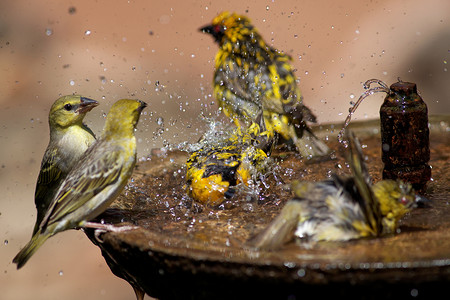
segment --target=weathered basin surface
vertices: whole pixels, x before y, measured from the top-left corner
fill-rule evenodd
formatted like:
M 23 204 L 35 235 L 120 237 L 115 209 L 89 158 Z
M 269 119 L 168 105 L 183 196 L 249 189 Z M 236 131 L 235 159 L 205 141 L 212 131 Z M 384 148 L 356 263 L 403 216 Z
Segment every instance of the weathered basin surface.
M 344 243 L 321 243 L 314 245 L 300 245 L 293 243 L 276 252 L 252 251 L 243 247 L 243 242 L 264 227 L 275 216 L 290 197 L 290 192 L 286 187 L 293 179 L 322 180 L 332 173 L 349 174 L 349 170 L 336 141 L 337 132 L 342 126 L 329 126 L 317 128 L 320 137 L 328 136 L 330 147 L 337 150 L 335 160 L 307 164 L 292 152 L 274 153 L 275 176 L 270 176 L 259 186 L 260 197 L 252 200 L 244 195 L 225 204 L 223 209 L 199 206 L 191 201 L 184 193 L 186 153 L 176 152 L 152 156 L 146 161 L 139 163 L 128 188 L 106 212 L 98 218 L 106 223 L 136 225 L 137 229 L 117 233 L 111 232 L 100 234 L 101 243 L 93 237 L 93 231 L 87 231 L 88 236 L 101 248 L 104 257 L 114 273 L 139 287 L 151 296 L 161 299 L 297 299 L 303 296 L 341 296 L 363 299 L 427 296 L 448 294 L 450 281 L 450 161 L 450 116 L 430 118 L 432 181 L 428 184 L 426 196 L 432 201 L 429 207 L 416 209 L 402 220 L 399 234 L 382 238 L 361 240 Z M 351 124 L 351 128 L 361 140 L 370 172 L 375 181 L 380 180 L 382 168 L 379 129 L 379 124 L 373 121 Z

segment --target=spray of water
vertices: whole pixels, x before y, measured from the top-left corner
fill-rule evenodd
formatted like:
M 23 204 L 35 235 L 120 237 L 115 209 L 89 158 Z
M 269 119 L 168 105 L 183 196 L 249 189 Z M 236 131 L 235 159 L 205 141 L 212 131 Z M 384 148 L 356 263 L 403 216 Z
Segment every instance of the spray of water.
M 358 107 L 364 99 L 373 94 L 381 92 L 389 93 L 389 87 L 383 81 L 376 79 L 370 79 L 365 82 L 363 86 L 366 91 L 363 93 L 361 95 L 354 105 L 349 109 L 349 114 L 345 120 L 344 125 L 338 135 L 338 140 L 346 149 L 348 146 L 348 141 L 344 140 L 345 131 L 351 120 L 352 115 L 353 115 Z M 370 87 L 374 83 L 379 85 L 372 88 Z

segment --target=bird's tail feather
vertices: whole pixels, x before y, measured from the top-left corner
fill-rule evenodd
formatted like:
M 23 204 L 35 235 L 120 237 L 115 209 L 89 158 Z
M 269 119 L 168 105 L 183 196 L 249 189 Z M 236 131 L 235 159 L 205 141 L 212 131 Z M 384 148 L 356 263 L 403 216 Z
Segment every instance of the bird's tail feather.
M 297 149 L 302 156 L 306 158 L 310 158 L 317 157 L 326 156 L 330 154 L 330 149 L 323 141 L 316 137 L 312 131 L 306 127 L 301 138 L 296 136 L 293 139 L 294 144 L 296 145 Z
M 20 250 L 18 254 L 14 257 L 13 262 L 17 264 L 17 269 L 19 269 L 25 265 L 25 264 L 31 257 L 40 247 L 50 236 L 49 234 L 41 234 L 41 230 L 38 230 L 33 236 L 26 246 Z
M 378 234 L 382 232 L 382 222 L 381 224 L 382 216 L 380 210 L 380 205 L 375 196 L 371 187 L 372 185 L 372 180 L 364 162 L 364 157 L 359 140 L 355 137 L 354 133 L 350 131 L 347 136 L 349 144 L 349 157 L 350 165 L 358 191 L 361 196 L 361 200 L 360 204 L 367 221 L 375 233 Z

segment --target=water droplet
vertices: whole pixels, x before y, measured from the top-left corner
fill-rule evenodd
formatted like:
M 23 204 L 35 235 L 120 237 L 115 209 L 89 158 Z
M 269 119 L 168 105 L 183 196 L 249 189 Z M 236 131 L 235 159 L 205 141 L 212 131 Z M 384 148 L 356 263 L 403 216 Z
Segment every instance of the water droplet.
M 71 7 L 70 6 L 68 10 L 69 14 L 71 14 L 72 15 L 76 13 L 76 7 L 72 6 Z
M 267 5 L 266 8 L 267 11 L 271 8 Z
M 354 97 L 356 96 L 352 93 L 348 96 L 352 99 L 356 98 Z
M 61 270 L 58 272 L 59 276 L 63 276 L 63 270 Z
M 74 80 L 70 80 L 69 84 L 72 86 L 76 85 L 75 84 L 75 81 Z
M 156 123 L 160 126 L 164 125 L 164 119 L 162 117 L 158 117 L 156 121 Z
M 163 15 L 159 18 L 159 22 L 162 24 L 168 24 L 170 21 L 170 16 L 168 15 Z
M 53 34 L 53 30 L 50 28 L 46 28 L 45 33 L 47 36 L 51 36 Z
M 91 32 L 90 30 L 86 30 L 84 34 L 87 36 L 88 36 L 92 33 Z
M 4 245 L 8 245 L 9 241 L 8 240 L 4 240 Z
M 343 73 L 341 73 L 340 76 L 342 78 L 344 78 L 345 74 Z
M 302 268 L 303 269 L 299 269 L 297 272 L 297 275 L 300 277 L 304 277 L 306 273 L 306 271 Z

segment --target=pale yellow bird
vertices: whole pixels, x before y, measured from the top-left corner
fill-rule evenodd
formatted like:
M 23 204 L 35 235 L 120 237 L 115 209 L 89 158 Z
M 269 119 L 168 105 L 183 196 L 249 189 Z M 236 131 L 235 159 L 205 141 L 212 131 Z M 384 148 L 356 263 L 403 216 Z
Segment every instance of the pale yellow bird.
M 37 216 L 33 233 L 36 233 L 45 214 L 61 183 L 74 165 L 81 157 L 87 149 L 95 140 L 95 135 L 83 122 L 84 118 L 89 111 L 98 105 L 97 101 L 77 95 L 67 95 L 56 100 L 52 106 L 49 113 L 50 140 L 42 160 L 40 172 L 37 180 L 35 192 L 35 203 L 37 211 Z
M 415 206 L 417 202 L 428 202 L 423 197 L 416 195 L 411 185 L 400 181 L 388 180 L 383 180 L 373 184 L 364 162 L 361 148 L 358 141 L 352 137 L 349 139 L 350 151 L 349 160 L 353 175 L 345 178 L 333 174 L 332 179 L 316 182 L 294 181 L 291 186 L 294 195 L 293 199 L 287 202 L 277 217 L 261 232 L 247 242 L 247 246 L 263 250 L 273 250 L 279 248 L 285 243 L 295 238 L 301 241 L 344 241 L 367 237 L 376 237 L 396 233 L 401 218 Z

